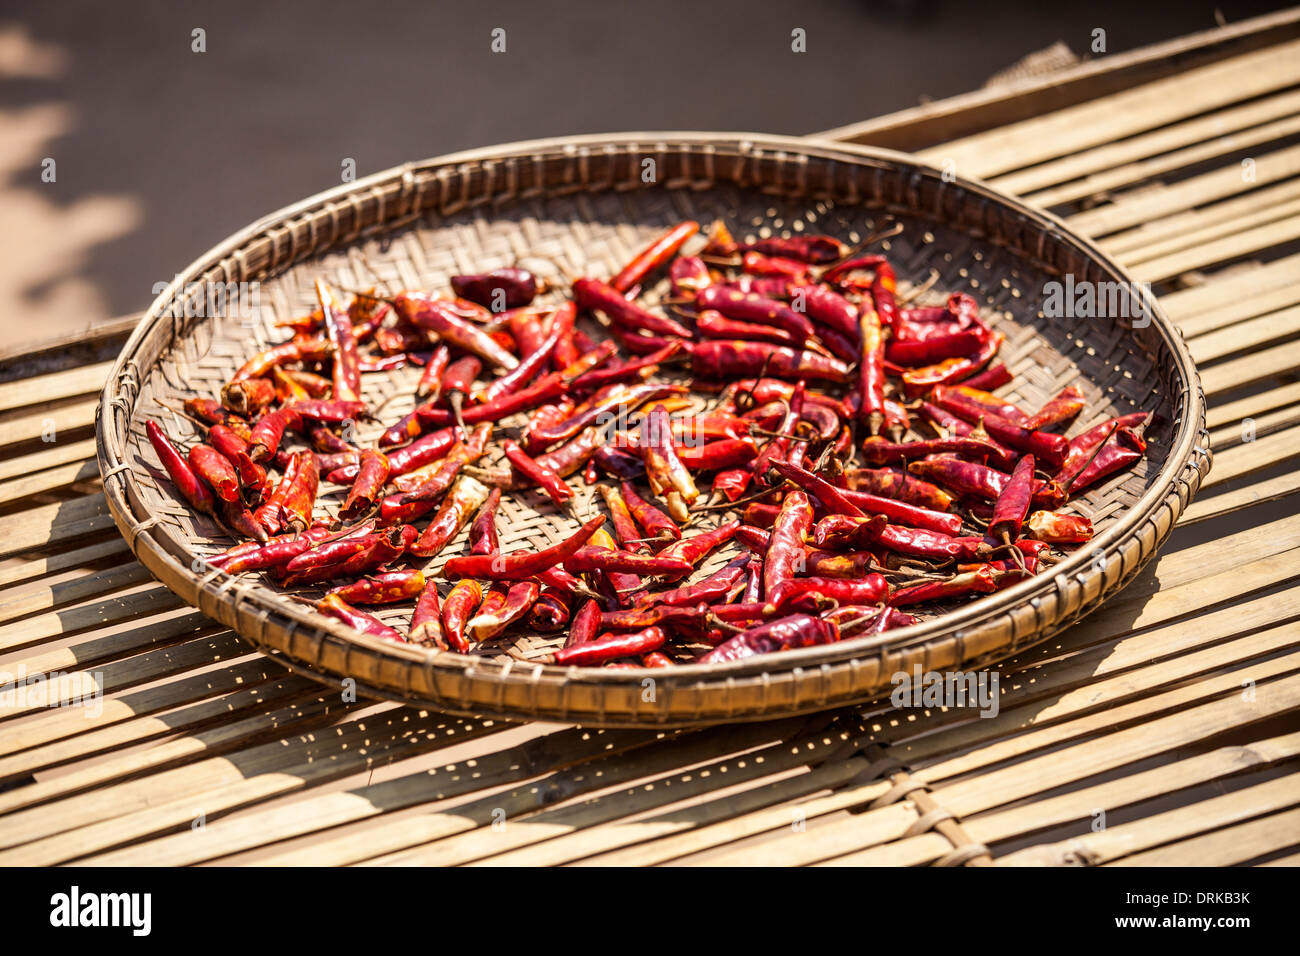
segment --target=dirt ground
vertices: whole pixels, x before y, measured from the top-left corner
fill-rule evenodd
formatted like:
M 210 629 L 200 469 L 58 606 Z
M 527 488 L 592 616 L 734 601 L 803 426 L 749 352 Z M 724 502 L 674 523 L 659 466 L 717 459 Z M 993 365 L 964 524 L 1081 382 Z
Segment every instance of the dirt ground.
M 812 133 L 977 87 L 1022 56 L 1058 41 L 1089 57 L 1095 29 L 1104 29 L 1108 54 L 1214 26 L 1215 7 L 1232 21 L 1287 5 L 1265 2 L 1136 3 L 1107 0 L 1085 4 L 970 3 L 947 0 L 816 0 L 758 3 L 753 0 L 658 0 L 654 3 L 408 2 L 342 5 L 304 2 L 5 2 L 0 18 L 0 348 L 52 336 L 145 308 L 154 288 L 229 233 L 268 212 L 339 182 L 344 162 L 353 159 L 358 177 L 412 159 L 510 140 L 603 131 L 670 129 L 746 130 L 790 134 Z M 793 30 L 804 30 L 806 53 L 791 51 Z M 491 51 L 495 29 L 505 30 L 505 52 Z

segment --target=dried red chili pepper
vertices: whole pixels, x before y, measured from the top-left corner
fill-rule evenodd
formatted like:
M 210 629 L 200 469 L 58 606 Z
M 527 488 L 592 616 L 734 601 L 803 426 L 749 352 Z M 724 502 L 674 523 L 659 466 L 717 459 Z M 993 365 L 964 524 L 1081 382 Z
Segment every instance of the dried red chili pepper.
M 290 427 L 301 427 L 301 419 L 290 405 L 262 416 L 252 428 L 248 454 L 255 463 L 265 461 L 272 457 L 278 449 L 286 429 Z
M 802 284 L 810 281 L 811 277 L 807 263 L 796 259 L 764 254 L 753 250 L 742 253 L 740 268 L 746 273 L 760 277 L 782 278 L 794 283 Z
M 678 455 L 672 438 L 669 414 L 664 404 L 658 404 L 649 413 L 642 425 L 636 444 L 646 468 L 646 476 L 654 493 L 666 501 L 669 514 L 678 521 L 689 520 L 689 506 L 699 498 L 699 492 L 688 470 Z
M 745 322 L 728 318 L 716 310 L 704 309 L 699 312 L 696 319 L 696 329 L 701 337 L 708 339 L 766 342 L 792 347 L 801 347 L 808 341 L 780 328 Z
M 689 573 L 693 566 L 683 559 L 661 555 L 634 554 L 629 552 L 584 546 L 564 561 L 564 569 L 574 574 L 597 571 L 648 576 L 664 575 L 678 577 Z
M 861 509 L 863 513 L 883 515 L 893 522 L 952 535 L 959 535 L 962 523 L 960 515 L 935 510 L 895 499 L 878 496 L 865 492 L 844 489 L 841 493 L 849 502 Z
M 333 376 L 333 394 L 335 399 L 345 401 L 361 401 L 361 385 L 357 346 L 350 318 L 334 297 L 332 292 L 323 280 L 317 279 L 316 290 L 326 330 L 334 351 Z
M 499 606 L 488 607 L 487 599 L 474 617 L 469 620 L 466 629 L 466 636 L 481 643 L 499 636 L 513 623 L 525 617 L 539 596 L 542 588 L 536 579 L 511 582 L 508 586 L 494 584 L 493 593 L 504 590 L 504 599 Z
M 1067 494 L 1076 494 L 1106 477 L 1137 462 L 1146 451 L 1146 440 L 1133 429 L 1122 427 L 1115 430 L 1113 437 L 1105 441 L 1083 468 L 1068 481 L 1066 488 Z
M 621 493 L 635 521 L 646 538 L 665 540 L 681 540 L 681 530 L 675 522 L 653 505 L 643 499 L 629 482 L 625 481 L 620 484 Z
M 379 604 L 405 601 L 418 597 L 425 588 L 426 582 L 424 572 L 420 570 L 396 570 L 382 573 L 330 589 L 327 593 L 334 594 L 351 604 Z
M 1082 388 L 1072 385 L 1064 388 L 1046 403 L 1032 416 L 1023 423 L 1024 427 L 1033 430 L 1047 428 L 1071 420 L 1081 412 L 1086 404 Z
M 563 507 L 573 498 L 574 492 L 557 473 L 541 464 L 529 456 L 513 441 L 506 438 L 501 445 L 507 459 L 523 478 L 541 488 L 554 503 Z
M 659 551 L 658 557 L 681 559 L 692 566 L 697 566 L 704 557 L 733 538 L 741 525 L 739 521 L 733 520 L 724 523 L 712 530 L 699 533 L 693 536 L 676 541 Z
M 601 484 L 596 487 L 606 505 L 616 537 L 621 547 L 632 553 L 644 553 L 650 550 L 648 543 L 644 540 L 619 489 L 608 485 Z
M 860 349 L 857 398 L 859 419 L 866 423 L 870 434 L 879 434 L 885 423 L 885 400 L 884 337 L 881 317 L 877 309 L 864 299 L 859 316 L 859 331 Z
M 425 558 L 431 558 L 437 555 L 464 526 L 477 509 L 487 501 L 489 493 L 488 488 L 473 478 L 461 474 L 457 479 L 442 502 L 435 516 L 418 539 L 408 549 L 411 554 Z
M 761 654 L 801 647 L 837 642 L 840 638 L 839 627 L 833 622 L 805 614 L 796 614 L 756 626 L 734 636 L 697 659 L 696 663 L 715 664 L 744 659 Z
M 781 510 L 773 526 L 769 545 L 765 556 L 764 577 L 764 594 L 771 594 L 780 583 L 794 578 L 804 552 L 804 543 L 812 529 L 813 521 L 813 509 L 808 497 L 803 491 L 793 490 L 786 494 L 781 506 Z
M 983 343 L 976 351 L 964 357 L 943 360 L 933 365 L 918 369 L 906 369 L 901 374 L 905 394 L 914 397 L 933 387 L 959 382 L 983 368 L 998 352 L 1005 340 L 1005 335 L 999 332 L 986 332 L 983 336 Z
M 304 532 L 270 538 L 264 545 L 241 546 L 249 549 L 236 554 L 234 549 L 226 553 L 209 559 L 208 563 L 232 575 L 253 571 L 284 567 L 292 558 L 307 551 L 330 536 L 332 532 L 326 526 L 316 526 Z
M 670 278 L 672 294 L 675 298 L 694 298 L 697 293 L 712 284 L 712 278 L 705 263 L 696 256 L 684 256 L 675 259 L 670 267 Z
M 561 564 L 585 544 L 606 519 L 602 514 L 590 520 L 565 541 L 537 551 L 514 552 L 509 554 L 472 555 L 449 558 L 444 566 L 442 574 L 447 578 L 472 577 L 493 580 L 517 580 L 531 577 L 551 567 Z
M 753 251 L 768 255 L 786 257 L 810 264 L 823 264 L 833 262 L 843 257 L 849 249 L 839 240 L 827 235 L 811 234 L 789 237 L 771 237 L 740 245 L 739 249 L 745 251 Z
M 383 452 L 371 449 L 367 449 L 361 453 L 358 475 L 339 513 L 339 517 L 344 520 L 351 520 L 369 511 L 386 483 L 390 468 L 388 458 Z
M 718 340 L 695 342 L 691 347 L 692 373 L 699 378 L 723 381 L 755 376 L 760 373 L 790 379 L 815 379 L 841 383 L 848 381 L 850 373 L 848 367 L 838 360 L 805 350 L 800 351 L 785 347 L 753 342 Z
M 311 452 L 303 451 L 295 454 L 299 461 L 294 478 L 280 504 L 285 520 L 285 526 L 290 530 L 302 531 L 311 525 L 315 501 L 319 485 L 319 471 L 315 457 Z
M 946 458 L 913 462 L 907 467 L 910 472 L 933 479 L 959 493 L 992 502 L 996 501 L 1009 479 L 1006 474 L 983 465 Z M 1036 480 L 1033 487 L 1033 503 L 1042 507 L 1054 507 L 1065 500 L 1065 492 L 1055 479 L 1050 481 Z
M 666 643 L 667 635 L 660 627 L 650 627 L 643 630 L 627 633 L 601 635 L 590 641 L 563 648 L 555 652 L 554 663 L 563 666 L 593 666 L 622 657 L 641 655 L 658 649 Z
M 343 622 L 365 634 L 398 642 L 405 643 L 406 639 L 397 631 L 373 616 L 352 607 L 336 595 L 328 594 L 313 606 L 320 612 Z
M 161 463 L 182 495 L 196 510 L 209 515 L 215 515 L 215 499 L 208 487 L 200 478 L 179 450 L 155 421 L 150 420 L 146 424 L 146 433 Z
M 444 343 L 435 349 L 426 363 L 416 387 L 415 395 L 432 403 L 438 400 L 441 390 L 441 381 L 447 369 L 450 359 L 450 350 Z M 381 446 L 400 444 L 403 439 L 402 435 L 409 439 L 416 436 L 405 431 L 394 434 L 391 428 L 380 441 Z M 411 412 L 399 425 L 403 425 L 415 420 L 415 413 Z
M 1082 516 L 1063 514 L 1046 511 L 1036 511 L 1029 515 L 1026 525 L 1028 537 L 1050 543 L 1080 543 L 1090 540 L 1094 534 L 1090 519 Z
M 664 592 L 638 594 L 633 600 L 634 605 L 643 607 L 655 604 L 675 606 L 696 606 L 700 604 L 713 604 L 724 599 L 744 583 L 747 577 L 750 555 L 741 555 L 701 581 Z
M 699 311 L 714 310 L 729 319 L 750 323 L 755 323 L 783 330 L 791 336 L 796 344 L 802 345 L 815 337 L 815 330 L 807 316 L 792 309 L 782 302 L 750 293 L 745 293 L 714 285 L 704 289 L 697 295 L 695 304 Z
M 526 270 L 514 267 L 496 269 L 486 273 L 451 276 L 450 285 L 457 296 L 497 312 L 527 306 L 536 296 L 539 290 L 539 284 L 535 276 Z
M 567 648 L 587 643 L 595 639 L 599 632 L 601 613 L 599 604 L 594 600 L 588 598 L 573 616 L 569 634 L 563 647 Z
M 626 332 L 644 331 L 656 335 L 676 336 L 685 340 L 692 337 L 689 329 L 672 319 L 656 314 L 625 298 L 620 291 L 595 279 L 581 278 L 573 282 L 573 294 L 579 308 L 603 312 L 614 325 Z
M 909 606 L 926 602 L 940 600 L 971 593 L 990 593 L 997 590 L 998 583 L 992 568 L 984 564 L 979 570 L 957 574 L 946 581 L 930 581 L 902 588 L 890 595 L 889 601 L 892 607 Z
M 544 587 L 528 614 L 528 626 L 541 633 L 552 633 L 560 631 L 569 624 L 571 618 L 570 599 L 567 593 L 555 588 Z
M 227 426 L 216 424 L 209 429 L 208 439 L 214 448 L 230 461 L 237 471 L 243 489 L 254 490 L 262 488 L 266 481 L 266 471 L 262 466 L 252 461 L 248 454 L 249 444 Z
M 1017 464 L 1010 478 L 1005 484 L 996 501 L 993 516 L 988 527 L 989 536 L 1009 545 L 1019 537 L 1022 524 L 1029 510 L 1033 490 L 1035 462 L 1034 455 L 1025 455 Z
M 963 380 L 963 384 L 969 387 L 991 392 L 1011 382 L 1013 378 L 1011 373 L 1005 364 L 1000 363 L 990 367 L 979 373 Z
M 645 278 L 673 258 L 686 242 L 699 231 L 699 225 L 696 221 L 687 220 L 673 227 L 635 255 L 632 259 L 609 283 L 610 287 L 621 293 L 626 293 L 635 286 L 643 282 Z
M 232 463 L 216 449 L 208 445 L 200 443 L 192 446 L 188 455 L 189 469 L 212 489 L 218 499 L 231 503 L 240 502 L 240 488 L 239 477 Z
M 379 534 L 374 532 L 374 523 L 372 519 L 352 527 L 345 532 L 327 536 L 308 548 L 298 550 L 283 565 L 286 572 L 295 572 L 325 565 L 339 564 L 364 550 L 379 540 Z M 306 537 L 311 532 L 305 532 L 298 537 Z
M 286 568 L 287 573 L 281 581 L 282 587 L 291 588 L 314 584 L 330 579 L 349 580 L 362 574 L 380 569 L 403 555 L 420 533 L 412 526 L 405 525 L 362 537 L 365 544 L 363 549 L 335 563 L 317 565 L 296 571 Z
M 393 305 L 403 320 L 437 336 L 444 342 L 477 356 L 489 364 L 511 370 L 518 364 L 518 360 L 495 341 L 491 336 L 462 317 L 453 304 L 426 294 L 408 291 L 400 293 L 394 300 Z
M 430 578 L 425 583 L 415 605 L 408 634 L 409 642 L 426 646 L 431 646 L 444 650 L 450 647 L 442 627 L 441 616 L 440 597 L 436 580 Z
M 565 378 L 560 373 L 551 373 L 537 380 L 533 385 L 505 395 L 491 402 L 473 406 L 463 410 L 461 420 L 468 425 L 501 420 L 518 412 L 554 401 L 564 393 L 566 386 Z M 445 426 L 457 423 L 453 413 L 449 410 L 422 405 L 416 411 L 423 424 L 430 426 Z
M 456 582 L 441 605 L 441 622 L 443 635 L 450 649 L 460 653 L 468 653 L 469 643 L 465 636 L 467 624 L 470 618 L 475 615 L 483 600 L 483 586 L 479 581 L 467 578 Z
M 872 605 L 883 601 L 888 594 L 889 589 L 884 577 L 877 573 L 868 573 L 855 580 L 829 577 L 806 577 L 782 582 L 768 593 L 764 613 L 768 615 L 790 612 L 817 613 L 830 608 L 847 605 Z
M 1122 428 L 1137 429 L 1145 425 L 1150 419 L 1149 413 L 1136 413 L 1105 420 L 1071 440 L 1066 461 L 1054 478 L 1064 486 L 1068 486 L 1078 473 L 1086 466 L 1102 443 L 1108 441 L 1115 431 Z
M 222 406 L 245 419 L 254 417 L 277 399 L 273 383 L 268 378 L 255 378 L 233 382 L 223 386 L 221 393 Z

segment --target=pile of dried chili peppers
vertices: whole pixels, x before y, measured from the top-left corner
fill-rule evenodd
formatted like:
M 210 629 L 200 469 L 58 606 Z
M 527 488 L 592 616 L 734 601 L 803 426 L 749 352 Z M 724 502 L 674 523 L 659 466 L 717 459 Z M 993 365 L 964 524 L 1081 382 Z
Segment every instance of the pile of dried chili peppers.
M 975 299 L 955 292 L 942 305 L 910 306 L 898 297 L 891 263 L 820 234 L 737 242 L 721 222 L 703 234 L 695 221 L 668 230 L 611 279 L 577 278 L 562 301 L 538 305 L 546 283 L 519 267 L 453 277 L 449 295 L 352 293 L 344 301 L 322 281 L 312 314 L 285 323 L 292 338 L 247 360 L 216 397 L 191 397 L 182 411 L 205 435 L 183 451 L 151 420 L 146 434 L 180 494 L 243 540 L 209 562 L 230 575 L 259 571 L 285 590 L 311 589 L 315 608 L 368 634 L 465 654 L 513 630 L 566 636 L 555 663 L 628 668 L 727 661 L 906 626 L 959 600 L 1009 587 L 1055 560 L 1055 549 L 1091 538 L 1089 519 L 1060 510 L 1074 496 L 1143 457 L 1145 413 L 1109 419 L 1069 439 L 1062 433 L 1084 408 L 1083 392 L 1067 387 L 1038 410 L 1027 410 L 992 393 L 1012 379 L 1006 366 L 992 364 L 1004 337 L 981 319 Z M 496 524 L 501 497 L 537 489 L 581 524 L 554 545 L 540 549 L 503 549 Z M 416 408 L 396 422 L 379 421 L 362 391 L 363 375 L 408 366 L 419 368 Z M 363 608 L 402 602 L 414 607 L 405 635 Z M 427 569 L 467 527 L 467 553 L 447 557 L 437 576 Z M 652 281 L 668 286 L 659 309 L 637 301 Z M 702 578 L 694 572 L 719 549 L 732 558 Z M 354 437 L 362 421 L 385 429 L 364 447 Z M 598 494 L 575 496 L 582 480 Z

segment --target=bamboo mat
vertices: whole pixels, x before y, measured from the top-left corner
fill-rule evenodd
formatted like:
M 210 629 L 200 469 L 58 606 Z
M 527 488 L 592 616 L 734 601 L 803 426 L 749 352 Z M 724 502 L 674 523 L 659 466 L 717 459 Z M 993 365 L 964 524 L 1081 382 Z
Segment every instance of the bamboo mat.
M 1074 106 L 923 149 L 924 158 L 1015 192 L 1059 214 L 1157 289 L 1201 366 L 1215 453 L 1214 469 L 1160 558 L 1106 608 L 1049 642 L 1003 665 L 998 715 L 874 707 L 761 724 L 676 732 L 613 731 L 452 718 L 385 703 L 348 703 L 280 667 L 177 600 L 133 561 L 105 508 L 93 462 L 93 399 L 121 337 L 87 337 L 76 349 L 0 361 L 0 672 L 47 676 L 40 694 L 0 694 L 0 864 L 544 864 L 1219 865 L 1300 861 L 1300 381 L 1300 44 L 1284 41 Z M 99 693 L 96 706 L 49 708 Z

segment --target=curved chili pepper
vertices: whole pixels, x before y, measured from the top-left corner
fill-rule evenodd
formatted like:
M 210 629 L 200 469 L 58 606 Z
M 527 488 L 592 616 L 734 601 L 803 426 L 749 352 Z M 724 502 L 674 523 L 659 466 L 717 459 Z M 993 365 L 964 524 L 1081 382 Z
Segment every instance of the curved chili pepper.
M 633 600 L 634 605 L 646 607 L 653 604 L 696 607 L 700 604 L 713 604 L 727 597 L 747 580 L 750 555 L 741 555 L 699 582 L 664 592 L 638 594 Z
M 448 366 L 450 358 L 450 349 L 444 344 L 440 344 L 434 350 L 425 365 L 415 391 L 416 396 L 432 403 L 437 401 L 441 390 L 441 380 Z M 392 428 L 380 439 L 381 446 L 400 444 L 403 439 L 400 432 L 395 434 Z M 414 419 L 414 411 L 398 424 L 403 425 Z M 404 437 L 415 437 L 407 433 Z
M 502 442 L 503 451 L 510 464 L 528 481 L 539 486 L 556 505 L 563 506 L 574 497 L 573 491 L 556 472 L 542 465 L 528 455 L 514 441 L 507 439 Z
M 712 490 L 721 495 L 729 501 L 734 502 L 743 496 L 753 480 L 753 471 L 747 467 L 721 469 L 715 476 L 712 485 Z
M 495 601 L 490 608 L 486 599 L 476 615 L 469 620 L 466 629 L 466 636 L 478 642 L 484 642 L 499 636 L 514 622 L 526 616 L 540 594 L 541 586 L 536 579 L 511 582 L 508 587 L 494 584 L 493 593 L 504 590 L 504 598 L 498 608 Z
M 1086 405 L 1082 389 L 1073 385 L 1064 388 L 1040 408 L 1036 413 L 1023 423 L 1023 427 L 1034 430 L 1050 427 L 1070 420 L 1077 416 Z
M 259 378 L 267 375 L 281 365 L 325 360 L 333 351 L 331 343 L 325 340 L 308 338 L 303 340 L 294 339 L 265 350 L 255 355 L 243 364 L 231 378 L 231 382 L 236 382 L 251 378 Z
M 880 603 L 887 596 L 889 589 L 884 577 L 877 573 L 868 573 L 857 579 L 850 579 L 827 577 L 808 577 L 782 582 L 768 593 L 764 613 L 770 615 L 793 611 L 812 613 L 843 605 L 871 605 Z
M 199 477 L 180 451 L 155 421 L 149 419 L 146 423 L 146 433 L 160 461 L 173 482 L 186 500 L 197 510 L 208 515 L 215 515 L 215 499 L 208 487 Z
M 1072 439 L 1066 461 L 1057 473 L 1055 479 L 1066 487 L 1089 462 L 1098 448 L 1118 430 L 1124 428 L 1137 429 L 1145 425 L 1150 419 L 1150 413 L 1136 413 L 1106 420 Z
M 573 295 L 579 307 L 604 313 L 614 325 L 626 332 L 644 331 L 656 335 L 676 336 L 685 339 L 691 338 L 691 331 L 674 320 L 654 313 L 626 299 L 620 291 L 595 279 L 581 278 L 573 282 Z
M 1034 455 L 1026 455 L 1020 459 L 996 501 L 992 518 L 988 527 L 988 535 L 1009 545 L 1019 537 L 1022 524 L 1029 510 L 1033 490 L 1035 462 Z
M 406 291 L 399 294 L 392 302 L 398 313 L 407 322 L 436 335 L 445 343 L 471 353 L 492 365 L 510 370 L 516 367 L 518 360 L 503 348 L 488 334 L 461 317 L 453 304 L 426 294 Z
M 998 589 L 998 583 L 992 568 L 984 564 L 979 570 L 958 574 L 945 581 L 931 581 L 899 589 L 890 596 L 889 602 L 892 607 L 908 606 L 930 601 L 941 600 L 969 593 L 990 593 Z
M 839 240 L 831 236 L 822 234 L 803 234 L 791 237 L 771 237 L 740 245 L 740 250 L 751 250 L 767 255 L 787 257 L 811 264 L 823 264 L 833 262 L 841 258 L 848 252 L 848 248 Z
M 699 231 L 699 222 L 688 220 L 673 227 L 642 250 L 610 281 L 609 286 L 622 294 L 643 282 L 646 277 L 673 257 L 689 239 Z
M 846 488 L 910 503 L 936 511 L 947 511 L 952 507 L 954 500 L 952 496 L 935 485 L 915 477 L 905 471 L 884 468 L 880 469 L 853 469 L 846 472 L 841 479 Z
M 407 641 L 401 634 L 375 617 L 352 607 L 336 595 L 328 594 L 315 604 L 316 609 L 325 614 L 349 625 L 362 633 L 402 643 Z
M 248 454 L 254 462 L 262 462 L 272 457 L 278 449 L 287 428 L 301 426 L 301 420 L 292 406 L 286 406 L 262 416 L 252 428 Z
M 659 551 L 658 557 L 665 558 L 681 559 L 693 567 L 698 565 L 712 551 L 734 538 L 742 523 L 737 520 L 732 520 L 724 523 L 712 530 L 699 533 L 693 536 L 676 541 Z
M 791 456 L 791 449 L 805 400 L 805 390 L 802 380 L 795 386 L 788 404 L 786 414 L 774 437 L 766 444 L 753 461 L 754 478 L 761 483 L 768 483 L 767 471 L 776 460 L 785 459 Z
M 229 502 L 217 496 L 215 500 L 217 510 L 221 520 L 231 530 L 244 537 L 251 537 L 260 544 L 266 544 L 269 540 L 269 536 L 242 501 Z
M 319 471 L 315 457 L 311 452 L 303 451 L 295 454 L 300 459 L 294 479 L 281 503 L 287 529 L 302 531 L 311 525 L 313 509 L 319 486 Z
M 469 619 L 475 615 L 483 600 L 483 585 L 478 581 L 466 578 L 456 582 L 441 605 L 441 627 L 443 635 L 450 649 L 460 653 L 469 653 L 469 643 L 465 636 L 466 629 Z
M 628 551 L 634 553 L 644 553 L 650 550 L 648 543 L 641 539 L 641 533 L 635 524 L 628 506 L 619 489 L 609 485 L 599 484 L 596 488 L 605 503 L 610 515 L 612 525 L 619 544 Z
M 440 500 L 464 466 L 478 460 L 484 453 L 493 426 L 485 423 L 477 426 L 465 441 L 457 441 L 442 460 L 400 477 L 394 483 L 405 492 L 404 505 L 422 501 L 428 502 Z
M 943 458 L 912 462 L 908 467 L 909 471 L 935 480 L 959 493 L 992 502 L 996 501 L 1009 479 L 1006 474 L 976 463 Z M 1038 506 L 1052 507 L 1064 501 L 1065 493 L 1057 480 L 1047 481 L 1037 480 L 1034 485 L 1032 502 Z
M 1002 469 L 1012 469 L 1019 454 L 997 442 L 981 427 L 973 425 L 928 402 L 922 402 L 920 406 L 924 416 L 950 436 L 972 439 L 987 446 L 983 454 L 986 463 Z
M 344 520 L 350 520 L 359 516 L 370 510 L 386 482 L 390 469 L 388 458 L 383 452 L 371 449 L 367 449 L 361 453 L 358 477 L 354 482 L 338 516 Z
M 587 643 L 595 639 L 599 632 L 601 613 L 599 604 L 594 600 L 588 598 L 573 617 L 569 633 L 564 646 L 566 648 Z
M 333 373 L 333 394 L 336 400 L 361 401 L 361 387 L 358 352 L 352 324 L 345 310 L 341 307 L 324 281 L 316 279 L 316 290 L 326 331 L 334 352 Z
M 332 579 L 348 580 L 365 573 L 377 570 L 402 556 L 420 534 L 413 526 L 405 525 L 364 537 L 368 545 L 362 550 L 339 562 L 316 566 L 288 573 L 281 582 L 282 586 L 290 588 L 313 584 Z
M 653 505 L 643 499 L 629 482 L 624 481 L 619 488 L 635 521 L 645 537 L 663 540 L 681 540 L 681 530 L 675 522 Z
M 793 579 L 804 552 L 804 543 L 812 529 L 813 521 L 813 509 L 807 494 L 799 490 L 792 490 L 786 494 L 781 506 L 781 510 L 773 526 L 764 564 L 764 594 L 771 594 L 781 582 Z
M 842 383 L 849 379 L 849 369 L 842 362 L 807 350 L 798 351 L 790 348 L 761 343 L 721 340 L 707 340 L 691 345 L 692 373 L 700 378 L 724 381 L 756 375 L 760 373 L 790 379 L 816 379 Z
M 419 557 L 430 558 L 435 557 L 469 520 L 476 510 L 488 500 L 489 488 L 472 478 L 461 474 L 456 480 L 430 523 L 418 539 L 408 549 L 410 553 Z
M 471 554 L 490 554 L 499 550 L 499 541 L 496 518 L 501 498 L 501 489 L 493 488 L 479 509 L 470 526 L 468 536 Z
M 200 443 L 191 447 L 188 456 L 189 468 L 212 489 L 218 499 L 231 503 L 240 502 L 239 477 L 232 463 L 223 455 L 213 447 Z
M 756 626 L 732 637 L 697 659 L 697 663 L 714 664 L 743 659 L 761 654 L 795 648 L 837 642 L 840 638 L 839 628 L 834 622 L 804 614 L 795 614 Z
M 813 540 L 818 548 L 832 548 L 859 549 L 869 545 L 876 545 L 887 524 L 884 515 L 857 516 L 839 515 L 832 515 L 818 521 L 813 531 Z
M 455 429 L 446 428 L 422 435 L 408 445 L 387 452 L 390 468 L 390 477 L 395 478 L 412 472 L 445 456 L 454 446 L 458 440 Z M 359 472 L 359 468 L 349 474 L 348 480 L 354 480 Z
M 906 394 L 913 397 L 931 388 L 961 381 L 985 366 L 999 350 L 1006 339 L 1002 333 L 985 331 L 982 344 L 977 350 L 964 357 L 943 360 L 926 368 L 902 370 L 901 376 Z
M 781 328 L 727 318 L 722 313 L 712 309 L 701 309 L 696 318 L 696 329 L 701 337 L 709 339 L 768 342 L 791 347 L 800 347 L 808 340 L 796 336 Z
M 953 438 L 897 443 L 878 437 L 867 437 L 862 446 L 864 460 L 869 464 L 876 466 L 901 463 L 932 455 L 951 454 L 986 459 L 990 457 L 1001 458 L 995 446 L 975 438 Z
M 566 570 L 575 574 L 597 571 L 649 576 L 669 575 L 677 577 L 687 574 L 692 570 L 692 565 L 683 559 L 661 555 L 634 554 L 629 552 L 590 547 L 583 547 L 565 560 L 563 565 Z
M 862 517 L 865 512 L 842 491 L 816 475 L 803 468 L 778 459 L 770 462 L 770 467 L 782 478 L 793 483 L 805 492 L 814 497 L 828 513 Z
M 496 307 L 499 300 L 504 303 L 504 308 L 513 309 L 527 306 L 537 295 L 539 287 L 535 276 L 526 270 L 514 267 L 496 269 L 486 273 L 451 276 L 450 285 L 457 296 L 498 312 L 503 310 Z
M 768 326 L 783 330 L 789 334 L 797 344 L 802 344 L 815 337 L 815 330 L 807 317 L 779 301 L 714 285 L 700 291 L 695 302 L 698 311 L 715 310 L 729 319 Z
M 473 406 L 463 410 L 461 420 L 467 425 L 501 420 L 518 412 L 554 401 L 564 393 L 566 386 L 565 378 L 559 373 L 551 373 L 537 380 L 533 385 L 502 396 L 491 402 Z M 457 423 L 452 411 L 421 405 L 416 412 L 424 424 L 434 426 L 445 426 Z
M 994 389 L 999 388 L 1011 382 L 1013 378 L 1011 373 L 1005 364 L 1000 363 L 990 367 L 979 373 L 963 380 L 963 384 L 970 387 L 990 392 Z
M 602 634 L 590 641 L 563 648 L 555 652 L 554 663 L 563 666 L 592 666 L 622 657 L 641 655 L 658 649 L 666 643 L 667 635 L 660 627 L 648 627 L 643 630 L 626 633 L 612 633 Z
M 1040 541 L 1051 543 L 1080 543 L 1090 540 L 1094 534 L 1090 519 L 1082 516 L 1063 514 L 1046 511 L 1034 511 L 1026 521 L 1027 535 Z
M 227 553 L 231 557 L 219 556 L 209 559 L 209 563 L 233 575 L 252 571 L 283 567 L 289 560 L 310 549 L 333 533 L 325 526 L 317 526 L 299 534 L 283 535 L 270 539 L 264 544 L 238 554 Z
M 493 580 L 517 580 L 527 578 L 565 561 L 584 545 L 605 521 L 605 516 L 601 515 L 590 520 L 565 541 L 537 551 L 526 551 L 500 554 L 458 556 L 448 559 L 441 573 L 448 578 L 471 577 Z
M 860 578 L 869 573 L 878 565 L 877 556 L 871 551 L 831 552 L 814 548 L 807 551 L 805 555 L 806 570 L 810 577 L 854 579 Z
M 741 258 L 740 267 L 744 272 L 758 277 L 781 278 L 797 284 L 807 283 L 811 278 L 807 264 L 799 260 L 750 250 L 743 253 Z
M 960 515 L 935 510 L 896 499 L 883 497 L 864 492 L 845 489 L 841 491 L 844 498 L 867 514 L 883 515 L 891 521 L 951 535 L 959 535 L 962 523 Z
M 284 528 L 287 517 L 283 504 L 296 479 L 301 459 L 295 455 L 289 458 L 280 479 L 272 493 L 263 497 L 263 501 L 254 513 L 254 520 L 270 534 L 276 534 Z
M 946 360 L 963 358 L 978 350 L 985 343 L 982 334 L 971 328 L 943 335 L 934 336 L 920 340 L 892 340 L 885 346 L 885 357 L 891 362 L 904 366 L 929 366 Z
M 676 453 L 684 466 L 694 471 L 713 471 L 737 467 L 754 460 L 759 451 L 749 439 L 726 439 L 698 446 L 683 445 L 676 448 Z M 747 469 L 742 469 L 744 474 L 752 477 L 752 473 Z
M 1119 470 L 1127 467 L 1141 459 L 1146 449 L 1146 440 L 1133 429 L 1121 427 L 1115 430 L 1113 437 L 1104 442 L 1084 467 L 1067 482 L 1066 491 L 1070 494 L 1075 494 Z
M 419 570 L 400 570 L 385 572 L 333 588 L 328 593 L 335 594 L 347 602 L 355 604 L 379 604 L 405 601 L 420 596 L 426 585 L 424 572 Z
M 442 650 L 448 649 L 449 645 L 442 626 L 440 600 L 437 583 L 434 579 L 428 579 L 419 595 L 413 613 L 407 639 L 412 643 L 435 647 Z
M 664 404 L 657 404 L 646 417 L 637 440 L 637 446 L 646 468 L 646 476 L 654 493 L 665 499 L 669 514 L 678 521 L 689 520 L 689 506 L 699 498 L 699 492 L 689 472 L 678 455 L 672 438 L 669 414 Z

